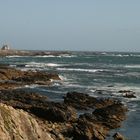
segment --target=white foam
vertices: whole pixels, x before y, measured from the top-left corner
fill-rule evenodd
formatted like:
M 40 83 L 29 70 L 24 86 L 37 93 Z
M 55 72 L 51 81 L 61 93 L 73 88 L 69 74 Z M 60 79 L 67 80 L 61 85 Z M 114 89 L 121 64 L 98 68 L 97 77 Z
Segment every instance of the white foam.
M 35 62 L 31 62 L 29 63 L 28 63 L 24 66 L 27 67 L 38 67 L 36 68 L 44 67 L 42 68 L 47 67 L 55 67 L 62 66 L 60 64 L 52 63 L 41 63 Z
M 61 75 L 59 75 L 59 77 L 62 81 L 66 81 L 67 79 L 67 78 Z
M 81 69 L 77 68 L 79 69 L 73 68 L 57 68 L 57 70 L 62 71 L 70 71 L 83 72 L 90 72 L 91 73 L 100 72 L 104 71 L 101 69 Z
M 54 55 L 38 55 L 33 57 L 40 57 L 44 58 L 53 57 L 57 57 Z
M 140 67 L 139 63 L 138 65 L 126 65 L 123 67 L 130 68 L 140 68 Z
M 129 56 L 140 57 L 140 54 L 129 54 L 131 55 Z
M 70 55 L 66 54 L 63 54 L 59 55 L 38 55 L 33 57 L 37 57 L 47 58 L 51 57 L 49 58 L 54 57 L 60 58 L 63 57 L 68 57 L 66 58 L 76 57 L 76 55 Z
M 10 56 L 5 56 L 8 58 L 15 58 L 26 57 L 30 57 L 28 56 L 22 56 L 16 55 L 12 55 Z

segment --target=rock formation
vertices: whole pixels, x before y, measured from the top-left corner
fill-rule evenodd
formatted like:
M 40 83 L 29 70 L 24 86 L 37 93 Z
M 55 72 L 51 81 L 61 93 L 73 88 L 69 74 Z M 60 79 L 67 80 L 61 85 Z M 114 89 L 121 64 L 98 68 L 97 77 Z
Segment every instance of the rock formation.
M 77 140 L 104 140 L 109 131 L 110 130 L 116 128 L 120 126 L 122 121 L 125 119 L 125 114 L 127 110 L 121 103 L 116 101 L 117 100 L 109 99 L 97 99 L 86 94 L 73 92 L 72 93 L 68 93 L 65 97 L 64 102 L 58 103 L 52 102 L 48 100 L 46 96 L 37 94 L 38 93 L 32 93 L 22 90 L 18 89 L 16 90 L 1 90 L 0 95 L 0 102 L 6 104 L 15 108 L 16 109 L 22 109 L 36 117 L 37 121 L 41 127 L 42 127 L 56 140 L 64 140 L 68 138 L 68 139 Z M 92 112 L 86 113 L 84 113 L 79 116 L 77 115 L 78 113 L 81 109 L 92 109 Z M 78 107 L 82 105 L 82 108 Z M 78 100 L 78 96 L 79 98 L 79 103 Z M 45 139 L 43 140 L 47 140 L 49 139 Z M 41 123 L 39 122 L 44 121 Z M 14 139 L 9 139 L 12 140 Z
M 52 83 L 51 80 L 60 80 L 59 76 L 57 74 L 53 74 L 49 73 L 36 71 L 37 72 L 33 71 L 22 71 L 17 69 L 11 68 L 7 66 L 0 66 L 0 89 L 10 89 L 23 86 L 26 85 L 36 84 L 43 85 L 50 85 Z
M 43 130 L 42 126 L 39 125 L 35 118 L 34 118 L 26 112 L 25 112 L 21 110 L 16 110 L 12 107 L 5 105 L 1 103 L 0 104 L 0 140 L 53 140 L 50 133 Z

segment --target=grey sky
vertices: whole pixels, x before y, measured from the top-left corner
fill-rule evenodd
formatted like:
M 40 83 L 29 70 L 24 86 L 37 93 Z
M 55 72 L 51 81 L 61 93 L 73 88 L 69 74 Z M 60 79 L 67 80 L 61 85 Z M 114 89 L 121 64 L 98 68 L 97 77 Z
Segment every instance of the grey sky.
M 22 49 L 35 49 L 58 50 L 76 50 L 109 51 L 140 51 L 140 0 L 22 0 L 0 0 L 0 44 L 5 43 L 5 42 L 11 44 L 13 48 Z

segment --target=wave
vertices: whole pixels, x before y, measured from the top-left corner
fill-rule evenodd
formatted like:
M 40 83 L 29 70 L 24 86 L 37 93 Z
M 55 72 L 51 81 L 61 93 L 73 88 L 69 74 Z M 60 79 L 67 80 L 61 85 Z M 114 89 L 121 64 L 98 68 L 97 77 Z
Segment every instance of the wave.
M 92 73 L 105 71 L 101 69 L 81 69 L 77 68 L 79 69 L 73 68 L 57 68 L 57 70 L 62 71 L 70 71 L 83 72 L 89 72 Z
M 69 80 L 67 78 L 61 75 L 59 75 L 59 78 L 63 81 Z
M 60 64 L 52 63 L 41 63 L 35 62 L 32 62 L 28 63 L 24 66 L 28 68 L 29 67 L 34 67 L 39 68 L 42 67 L 40 68 L 45 67 L 55 67 L 62 66 Z
M 71 55 L 63 54 L 61 55 L 43 55 L 33 56 L 36 57 L 46 58 L 50 58 L 53 57 L 51 58 L 55 57 L 60 58 L 64 57 L 69 58 L 76 57 L 76 55 Z
M 140 67 L 139 63 L 137 66 L 137 64 L 135 65 L 126 65 L 123 67 L 128 68 L 140 68 Z
M 10 56 L 5 56 L 8 58 L 13 58 L 26 57 L 30 57 L 28 56 L 22 56 L 16 55 L 12 55 Z
M 135 57 L 140 57 L 140 54 L 130 54 L 130 56 Z
M 108 54 L 105 56 L 109 56 L 120 57 L 129 57 L 131 55 L 129 54 Z

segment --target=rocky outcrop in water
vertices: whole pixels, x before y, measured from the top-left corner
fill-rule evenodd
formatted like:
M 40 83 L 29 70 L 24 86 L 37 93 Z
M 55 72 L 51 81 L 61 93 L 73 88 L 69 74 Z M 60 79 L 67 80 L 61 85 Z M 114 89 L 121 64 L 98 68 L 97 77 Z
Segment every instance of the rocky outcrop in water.
M 123 94 L 123 97 L 128 98 L 136 98 L 135 92 L 134 92 L 130 90 L 121 90 L 118 92 Z
M 36 84 L 43 85 L 50 85 L 52 80 L 60 80 L 59 76 L 56 74 L 49 73 L 36 71 L 23 71 L 8 67 L 9 66 L 0 66 L 0 89 L 10 89 L 20 87 L 26 85 Z
M 125 114 L 127 110 L 124 106 L 124 105 L 117 101 L 112 99 L 97 99 L 86 94 L 73 92 L 71 93 L 67 93 L 67 94 L 64 98 L 64 102 L 59 103 L 51 102 L 50 102 L 46 96 L 37 94 L 38 93 L 32 93 L 22 90 L 18 89 L 20 90 L 1 90 L 0 95 L 0 102 L 11 106 L 15 108 L 16 109 L 22 109 L 27 112 L 34 115 L 38 118 L 38 122 L 42 122 L 40 120 L 44 121 L 38 125 L 45 127 L 45 130 L 51 134 L 55 140 L 69 139 L 76 140 L 93 140 L 95 139 L 100 140 L 104 140 L 109 131 L 110 130 L 119 127 L 121 123 L 125 118 Z M 91 108 L 93 112 L 85 113 L 84 113 L 79 116 L 77 115 L 80 110 L 86 109 L 86 110 Z M 49 139 L 45 139 L 43 140 L 47 140 Z M 78 101 L 79 98 L 79 103 Z M 79 107 L 82 106 L 81 108 Z
M 91 108 L 95 109 L 96 108 L 100 108 L 114 104 L 114 103 L 118 101 L 111 99 L 96 98 L 92 97 L 87 94 L 80 93 L 76 92 L 69 92 L 64 98 L 64 103 L 70 106 L 72 106 L 77 109 L 83 110 L 87 110 Z

